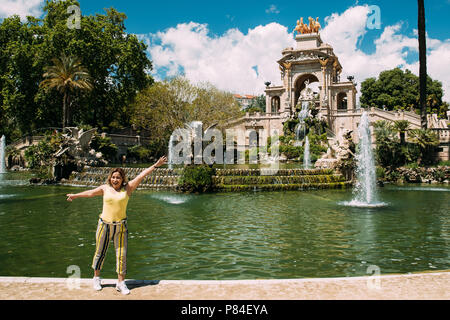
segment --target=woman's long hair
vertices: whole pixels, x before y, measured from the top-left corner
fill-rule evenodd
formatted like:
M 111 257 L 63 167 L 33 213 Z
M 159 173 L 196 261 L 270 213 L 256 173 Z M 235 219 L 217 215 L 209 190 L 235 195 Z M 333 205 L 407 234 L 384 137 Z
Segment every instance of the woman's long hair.
M 128 181 L 127 177 L 126 176 L 125 171 L 121 168 L 115 168 L 111 170 L 107 178 L 107 179 L 106 183 L 110 186 L 112 187 L 111 180 L 112 175 L 116 172 L 120 172 L 119 173 L 121 176 L 123 181 L 122 182 L 122 186 L 120 187 L 124 187 L 127 185 Z

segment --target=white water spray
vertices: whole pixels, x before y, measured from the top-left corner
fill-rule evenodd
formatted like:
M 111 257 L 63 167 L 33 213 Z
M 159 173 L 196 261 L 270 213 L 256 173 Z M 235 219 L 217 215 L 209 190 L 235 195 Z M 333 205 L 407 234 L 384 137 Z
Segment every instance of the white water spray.
M 6 173 L 5 155 L 5 147 L 6 149 L 5 137 L 3 134 L 0 140 L 0 173 Z
M 387 204 L 378 201 L 377 196 L 376 176 L 375 163 L 372 148 L 370 128 L 369 118 L 367 112 L 362 112 L 361 121 L 358 128 L 359 138 L 359 147 L 356 156 L 357 167 L 356 172 L 356 177 L 357 181 L 353 190 L 354 198 L 352 201 L 344 203 L 346 205 L 364 207 L 377 207 L 384 206 Z
M 306 133 L 306 127 L 305 122 L 304 120 L 308 117 L 309 113 L 309 102 L 302 102 L 302 106 L 301 110 L 298 115 L 299 123 L 296 128 L 296 140 L 302 140 L 304 137 Z
M 303 161 L 304 169 L 309 169 L 311 168 L 310 153 L 310 145 L 309 141 L 308 136 L 306 136 L 304 148 L 304 156 Z
M 173 146 L 174 138 L 173 133 L 170 137 L 168 148 L 168 168 L 171 169 L 172 169 L 173 165 Z

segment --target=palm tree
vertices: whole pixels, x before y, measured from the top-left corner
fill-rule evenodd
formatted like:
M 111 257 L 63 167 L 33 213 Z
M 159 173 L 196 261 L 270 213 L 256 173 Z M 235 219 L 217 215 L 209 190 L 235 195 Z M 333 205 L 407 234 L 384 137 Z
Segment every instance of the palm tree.
M 427 129 L 427 106 L 426 102 L 427 88 L 427 77 L 426 54 L 426 34 L 425 17 L 425 13 L 424 0 L 418 0 L 418 28 L 419 50 L 419 62 L 420 66 L 419 73 L 419 102 L 421 113 L 421 129 Z
M 422 129 L 414 129 L 409 131 L 410 133 L 410 137 L 412 142 L 418 144 L 420 148 L 424 149 L 428 147 L 435 146 L 439 145 L 439 139 L 435 133 L 432 130 L 428 129 L 424 130 Z
M 83 66 L 78 58 L 71 56 L 67 56 L 63 54 L 60 58 L 51 59 L 54 65 L 45 67 L 43 77 L 47 78 L 40 83 L 40 87 L 47 89 L 56 88 L 59 92 L 63 94 L 63 113 L 62 126 L 64 129 L 71 120 L 68 115 L 69 97 L 72 92 L 78 89 L 81 90 L 92 90 L 93 86 L 92 83 L 92 79 L 87 69 Z
M 394 121 L 394 129 L 398 132 L 399 132 L 400 137 L 400 141 L 403 146 L 405 143 L 405 133 L 408 131 L 409 127 L 409 122 L 406 120 L 396 120 L 398 121 Z
M 412 142 L 418 145 L 421 151 L 421 157 L 419 162 L 423 164 L 427 164 L 431 163 L 433 159 L 434 153 L 433 154 L 434 147 L 438 146 L 440 142 L 438 137 L 435 132 L 430 129 L 414 129 L 409 131 L 409 137 Z

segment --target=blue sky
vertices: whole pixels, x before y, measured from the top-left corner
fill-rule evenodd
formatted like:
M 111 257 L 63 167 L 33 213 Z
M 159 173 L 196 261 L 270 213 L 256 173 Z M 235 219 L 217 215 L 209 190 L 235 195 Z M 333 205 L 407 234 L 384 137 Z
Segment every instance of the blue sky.
M 128 18 L 126 25 L 130 33 L 152 33 L 163 30 L 181 23 L 193 21 L 200 23 L 207 23 L 212 33 L 220 35 L 230 28 L 239 28 L 242 32 L 257 25 L 277 22 L 284 25 L 292 25 L 301 16 L 311 16 L 323 18 L 335 12 L 341 12 L 354 5 L 378 5 L 381 10 L 382 24 L 391 24 L 401 19 L 406 22 L 410 31 L 417 26 L 417 0 L 383 0 L 361 1 L 349 0 L 331 1 L 327 0 L 317 1 L 293 1 L 225 0 L 220 1 L 210 0 L 200 0 L 186 1 L 182 0 L 162 1 L 133 1 L 115 0 L 111 1 L 101 0 L 79 0 L 83 14 L 93 14 L 103 12 L 103 8 L 112 7 L 127 14 Z M 446 38 L 450 37 L 448 18 L 450 14 L 450 0 L 425 0 L 427 19 L 427 28 L 431 37 Z M 271 6 L 275 6 L 274 10 L 270 10 Z
M 125 1 L 121 0 L 109 1 L 94 1 L 80 0 L 82 14 L 91 14 L 102 12 L 103 8 L 112 6 L 118 10 L 127 14 L 128 18 L 126 24 L 128 32 L 142 35 L 150 46 L 158 45 L 173 60 L 170 62 L 160 59 L 151 48 L 148 55 L 155 61 L 154 75 L 158 78 L 162 79 L 177 72 L 183 72 L 194 80 L 209 81 L 218 86 L 232 91 L 247 90 L 239 93 L 259 94 L 263 89 L 261 75 L 256 72 L 258 78 L 253 87 L 238 84 L 234 87 L 218 80 L 213 74 L 222 72 L 213 70 L 208 74 L 198 76 L 198 69 L 192 68 L 189 74 L 189 60 L 176 53 L 173 36 L 167 41 L 169 30 L 177 29 L 182 34 L 177 26 L 195 23 L 206 28 L 204 38 L 200 43 L 226 38 L 230 30 L 238 30 L 245 36 L 249 36 L 250 32 L 259 26 L 267 26 L 272 23 L 286 27 L 288 33 L 292 32 L 298 17 L 319 17 L 323 28 L 327 25 L 325 18 L 334 14 L 341 15 L 352 7 L 376 5 L 380 8 L 381 18 L 381 28 L 368 30 L 358 36 L 355 50 L 359 50 L 371 58 L 377 58 L 377 39 L 382 38 L 387 29 L 392 26 L 397 26 L 396 35 L 410 39 L 415 38 L 414 29 L 417 29 L 417 0 L 386 0 L 296 1 L 281 1 L 273 0 L 265 1 L 248 0 L 208 1 L 204 0 L 184 1 Z M 450 13 L 450 0 L 425 0 L 428 36 L 444 43 L 450 39 L 448 17 Z M 360 83 L 368 76 L 377 76 L 384 66 L 393 68 L 397 66 L 413 69 L 417 65 L 418 55 L 417 51 L 410 42 L 398 51 L 405 53 L 404 64 L 393 61 L 390 67 L 388 62 L 381 63 L 380 70 L 374 68 L 372 73 L 350 71 Z M 247 73 L 252 73 L 252 70 L 261 71 L 263 66 L 256 64 L 245 67 Z M 272 82 L 277 82 L 275 72 L 269 77 Z M 202 33 L 198 28 L 192 27 L 191 33 Z M 332 39 L 325 39 L 335 47 L 339 47 L 339 43 L 333 43 Z M 275 50 L 270 56 L 276 61 Z M 449 84 L 450 79 L 438 79 Z M 233 79 L 226 79 L 227 83 L 234 82 Z M 276 54 L 281 55 L 282 46 Z M 276 65 L 272 63 L 271 68 L 277 69 Z M 436 77 L 442 77 L 440 72 Z M 270 36 L 267 41 L 272 41 Z M 251 54 L 257 55 L 258 51 Z M 392 42 L 397 41 L 393 37 Z M 246 83 L 251 82 L 247 78 Z
M 132 1 L 116 0 L 112 1 L 100 0 L 79 0 L 83 14 L 93 14 L 103 12 L 103 8 L 112 7 L 127 14 L 128 18 L 126 25 L 128 32 L 141 34 L 162 31 L 181 23 L 195 22 L 208 24 L 210 32 L 218 37 L 231 28 L 237 28 L 243 32 L 258 25 L 263 25 L 274 22 L 287 26 L 294 26 L 297 19 L 301 16 L 310 16 L 324 18 L 336 12 L 342 12 L 351 6 L 360 5 L 376 5 L 380 7 L 382 25 L 390 25 L 402 20 L 405 24 L 404 32 L 411 33 L 417 26 L 417 0 L 379 0 L 365 1 L 348 0 L 332 1 L 328 0 L 314 1 L 293 1 L 225 0 L 221 1 L 205 0 L 182 1 L 178 0 L 166 1 Z M 440 39 L 450 38 L 449 18 L 450 14 L 450 0 L 425 0 L 426 7 L 427 29 L 430 37 Z M 372 42 L 373 38 L 380 35 L 381 30 L 373 30 L 362 43 L 363 49 L 369 52 L 374 49 Z
M 399 66 L 418 72 L 417 35 L 413 32 L 417 27 L 417 0 L 358 0 L 322 1 L 234 0 L 149 1 L 123 0 L 79 0 L 83 16 L 104 12 L 104 8 L 113 7 L 127 15 L 126 26 L 128 32 L 136 34 L 149 45 L 148 54 L 154 65 L 152 73 L 158 81 L 181 72 L 193 81 L 203 82 L 208 81 L 222 89 L 244 94 L 261 94 L 264 88 L 263 83 L 268 80 L 275 84 L 280 81 L 276 62 L 281 56 L 281 50 L 293 44 L 294 39 L 292 31 L 298 18 L 319 17 L 323 29 L 321 33 L 322 39 L 332 45 L 344 68 L 344 76 L 352 74 L 359 83 L 368 77 L 376 77 L 381 71 Z M 428 67 L 430 76 L 443 82 L 446 100 L 450 102 L 450 64 L 442 61 L 450 61 L 450 37 L 448 17 L 450 13 L 450 0 L 425 0 L 428 37 Z M 44 0 L 3 0 L 0 4 L 0 18 L 16 13 L 23 15 L 28 14 L 39 16 Z M 377 29 L 367 28 L 365 24 L 369 16 L 368 9 L 370 5 L 379 6 L 381 15 L 381 27 Z

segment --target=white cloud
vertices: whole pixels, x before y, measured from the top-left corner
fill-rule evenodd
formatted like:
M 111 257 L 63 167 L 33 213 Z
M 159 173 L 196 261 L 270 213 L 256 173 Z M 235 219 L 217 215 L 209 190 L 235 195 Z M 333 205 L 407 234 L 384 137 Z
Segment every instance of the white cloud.
M 26 16 L 33 16 L 38 17 L 42 15 L 42 7 L 45 1 L 41 0 L 2 0 L 0 4 L 0 18 L 5 18 L 10 16 L 16 14 L 20 16 L 22 20 L 26 18 Z
M 176 75 L 183 69 L 186 77 L 195 82 L 209 81 L 220 89 L 243 94 L 263 94 L 265 80 L 276 84 L 281 84 L 280 73 L 276 61 L 281 58 L 281 51 L 287 47 L 295 47 L 295 42 L 288 28 L 277 23 L 272 23 L 251 29 L 245 34 L 236 29 L 231 29 L 221 36 L 211 35 L 207 25 L 192 22 L 185 23 L 156 34 L 141 35 L 149 44 L 148 50 L 157 74 L 161 75 L 161 70 L 165 70 L 165 75 Z M 353 75 L 359 84 L 368 77 L 377 77 L 381 71 L 398 67 L 407 68 L 418 75 L 418 61 L 410 63 L 406 52 L 418 52 L 417 31 L 411 37 L 401 33 L 403 25 L 401 21 L 393 25 L 384 26 L 381 35 L 374 41 L 375 51 L 369 54 L 360 50 L 360 44 L 368 32 L 375 32 L 365 27 L 369 10 L 368 5 L 351 7 L 341 14 L 335 13 L 326 18 L 321 34 L 322 39 L 333 47 L 343 67 L 341 79 L 345 80 L 348 75 Z M 445 94 L 443 99 L 450 101 L 450 60 L 450 39 L 442 40 L 428 38 L 427 42 L 428 50 L 428 73 L 434 79 L 442 81 Z
M 272 13 L 278 14 L 280 12 L 275 5 L 271 4 L 269 8 L 264 11 L 269 14 Z
M 360 83 L 369 77 L 377 77 L 381 71 L 398 67 L 410 70 L 418 76 L 419 65 L 418 61 L 408 64 L 407 51 L 418 53 L 417 29 L 413 33 L 413 38 L 400 33 L 403 25 L 401 21 L 394 25 L 384 27 L 382 34 L 374 41 L 375 47 L 375 52 L 371 54 L 366 54 L 359 49 L 360 42 L 367 33 L 373 31 L 366 29 L 366 22 L 369 11 L 367 5 L 351 7 L 341 14 L 334 14 L 326 18 L 326 26 L 321 33 L 322 39 L 331 44 L 343 67 L 343 77 L 354 74 L 356 82 Z M 427 38 L 428 53 L 427 58 L 427 69 L 429 75 L 434 79 L 443 82 L 444 94 L 444 100 L 450 101 L 450 65 L 443 61 L 450 61 L 450 39 L 442 41 L 435 39 Z
M 149 53 L 156 69 L 165 69 L 168 76 L 177 74 L 182 67 L 187 78 L 194 82 L 203 82 L 208 81 L 221 89 L 244 94 L 261 94 L 264 89 L 264 82 L 268 80 L 273 83 L 280 79 L 279 69 L 276 62 L 280 57 L 281 49 L 292 46 L 294 42 L 286 27 L 276 23 L 271 23 L 264 26 L 258 26 L 244 34 L 236 29 L 230 29 L 220 37 L 209 34 L 208 25 L 191 22 L 178 25 L 165 31 L 146 37 L 149 45 Z

